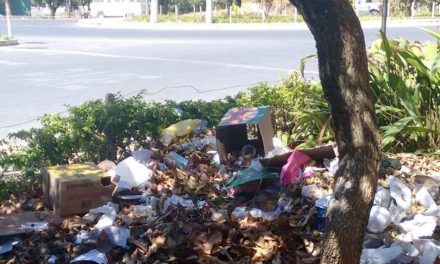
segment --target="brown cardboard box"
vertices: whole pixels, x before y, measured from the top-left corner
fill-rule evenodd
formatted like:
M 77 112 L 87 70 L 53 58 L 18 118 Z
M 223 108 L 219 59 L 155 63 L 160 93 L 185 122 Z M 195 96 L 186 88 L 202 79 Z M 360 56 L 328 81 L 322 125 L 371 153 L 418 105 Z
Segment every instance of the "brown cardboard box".
M 101 206 L 110 201 L 114 187 L 110 182 L 110 178 L 106 172 L 93 165 L 80 164 L 74 165 L 66 165 L 49 167 L 43 170 L 43 190 L 45 194 L 45 202 L 49 207 L 53 208 L 58 215 L 63 216 L 67 216 L 76 214 L 87 213 L 89 209 Z
M 221 163 L 223 164 L 228 162 L 228 154 L 233 153 L 239 153 L 245 145 L 253 145 L 256 149 L 259 156 L 264 156 L 273 149 L 273 132 L 270 108 L 268 107 L 256 107 L 254 108 L 233 108 L 228 111 L 221 120 L 216 129 L 217 147 Z M 251 130 L 254 130 L 254 136 L 251 135 Z

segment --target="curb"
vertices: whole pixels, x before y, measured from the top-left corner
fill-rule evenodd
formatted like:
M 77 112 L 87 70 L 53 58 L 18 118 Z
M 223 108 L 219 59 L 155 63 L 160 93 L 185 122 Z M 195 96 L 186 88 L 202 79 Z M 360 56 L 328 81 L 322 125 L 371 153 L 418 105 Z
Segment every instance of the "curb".
M 13 39 L 9 40 L 0 40 L 0 47 L 5 46 L 7 46 L 18 45 L 19 43 L 16 39 Z

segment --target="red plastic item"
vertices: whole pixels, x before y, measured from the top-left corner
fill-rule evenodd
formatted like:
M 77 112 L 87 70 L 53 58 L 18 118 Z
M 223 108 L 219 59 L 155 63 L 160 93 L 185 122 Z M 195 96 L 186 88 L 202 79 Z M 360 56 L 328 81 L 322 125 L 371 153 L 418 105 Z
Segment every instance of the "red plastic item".
M 287 162 L 282 168 L 280 176 L 280 182 L 281 186 L 286 186 L 296 181 L 301 171 L 304 170 L 306 164 L 307 165 L 312 160 L 309 156 L 299 151 L 293 151 L 291 155 L 289 157 Z

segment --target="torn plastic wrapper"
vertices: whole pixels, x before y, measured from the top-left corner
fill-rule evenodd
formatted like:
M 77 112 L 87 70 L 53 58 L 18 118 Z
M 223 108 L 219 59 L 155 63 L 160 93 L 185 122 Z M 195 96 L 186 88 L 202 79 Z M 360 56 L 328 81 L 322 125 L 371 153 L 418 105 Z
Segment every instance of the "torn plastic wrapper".
M 152 216 L 156 216 L 156 211 L 154 207 L 150 205 L 135 205 L 133 208 L 133 215 L 138 218 L 142 217 L 146 217 L 147 218 Z
M 310 157 L 303 153 L 299 151 L 294 151 L 290 156 L 288 159 L 286 164 L 282 167 L 280 177 L 280 182 L 281 186 L 286 186 L 296 181 L 301 172 L 309 162 L 313 161 Z
M 1 255 L 8 252 L 12 251 L 13 247 L 13 245 L 17 244 L 19 242 L 16 240 L 12 240 L 7 242 L 6 242 L 2 244 L 0 244 L 0 255 Z
M 73 242 L 78 245 L 80 244 L 95 243 L 97 238 L 98 232 L 94 231 L 90 232 L 84 231 L 86 230 L 81 230 L 74 238 Z
M 58 259 L 58 257 L 54 255 L 52 255 L 47 261 L 48 264 L 55 264 Z
M 101 207 L 95 208 L 90 210 L 90 213 L 92 213 L 96 214 L 101 213 L 103 214 L 100 218 L 98 222 L 95 226 L 96 228 L 100 230 L 108 226 L 114 225 L 113 224 L 113 223 L 116 217 L 116 205 L 110 202 L 108 204 Z
M 290 152 L 290 149 L 285 146 L 284 145 L 281 140 L 275 137 L 273 137 L 273 143 L 274 149 L 268 152 L 266 156 L 263 158 L 267 159 L 274 158 L 272 157 L 283 155 Z
M 194 202 L 190 199 L 185 199 L 176 195 L 171 195 L 173 196 L 169 198 L 169 202 L 174 205 L 179 205 L 185 208 L 194 208 Z
M 253 181 L 265 179 L 274 179 L 278 178 L 278 173 L 263 171 L 257 171 L 251 168 L 247 168 L 238 172 L 232 177 L 230 181 L 227 182 L 226 187 L 229 188 L 240 186 Z
M 331 160 L 324 158 L 323 162 L 324 164 L 324 165 L 331 174 L 332 176 L 336 176 L 335 175 L 339 167 L 339 158 L 337 157 Z
M 162 131 L 161 141 L 164 145 L 168 146 L 179 137 L 181 137 L 186 136 L 192 132 L 193 132 L 198 129 L 198 128 L 202 122 L 202 120 L 198 119 L 186 119 L 188 120 L 183 120 L 170 126 L 166 128 Z
M 268 212 L 266 212 L 262 210 L 256 208 L 248 209 L 245 207 L 236 207 L 232 213 L 236 218 L 242 219 L 246 217 L 248 215 L 250 215 L 255 218 L 262 218 L 266 220 L 271 221 L 277 218 L 281 213 L 286 212 L 290 212 L 292 209 L 291 205 L 288 202 L 284 201 L 280 201 L 276 209 L 272 211 Z
M 104 228 L 100 233 L 105 232 L 110 241 L 113 246 L 119 246 L 124 248 L 127 247 L 127 241 L 130 235 L 130 230 L 126 228 L 113 226 L 111 226 Z
M 189 163 L 188 159 L 187 159 L 173 151 L 172 151 L 167 154 L 166 158 L 170 161 L 176 166 L 182 168 L 186 168 L 189 164 Z
M 108 262 L 107 258 L 105 254 L 98 251 L 98 250 L 95 249 L 90 251 L 85 254 L 79 256 L 70 262 L 71 264 L 80 262 L 85 261 L 96 262 L 94 263 L 101 264 L 108 264 Z

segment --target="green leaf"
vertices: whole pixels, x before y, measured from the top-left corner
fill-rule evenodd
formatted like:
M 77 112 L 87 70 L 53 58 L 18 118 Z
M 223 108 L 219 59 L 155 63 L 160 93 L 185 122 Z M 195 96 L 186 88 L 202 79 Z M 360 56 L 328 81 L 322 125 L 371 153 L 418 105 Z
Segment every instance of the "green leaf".
M 421 27 L 419 28 L 426 32 L 430 34 L 438 40 L 440 40 L 440 33 L 433 31 L 427 28 Z

